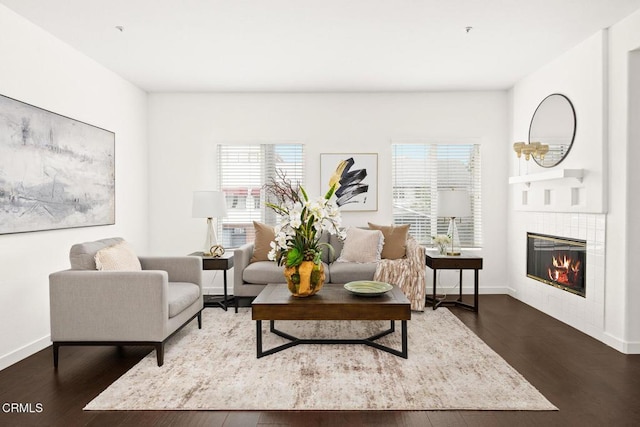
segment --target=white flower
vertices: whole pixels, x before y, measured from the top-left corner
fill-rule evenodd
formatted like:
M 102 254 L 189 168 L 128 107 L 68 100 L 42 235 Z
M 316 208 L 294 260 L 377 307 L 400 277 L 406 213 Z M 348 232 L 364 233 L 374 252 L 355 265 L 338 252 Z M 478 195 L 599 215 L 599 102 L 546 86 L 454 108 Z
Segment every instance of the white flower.
M 275 237 L 275 243 L 276 243 L 278 247 L 282 248 L 286 247 L 287 241 L 287 237 L 289 236 L 283 232 L 279 232 Z
M 436 245 L 439 245 L 451 243 L 451 240 L 449 236 L 447 235 L 437 235 L 431 238 L 433 239 L 433 240 Z

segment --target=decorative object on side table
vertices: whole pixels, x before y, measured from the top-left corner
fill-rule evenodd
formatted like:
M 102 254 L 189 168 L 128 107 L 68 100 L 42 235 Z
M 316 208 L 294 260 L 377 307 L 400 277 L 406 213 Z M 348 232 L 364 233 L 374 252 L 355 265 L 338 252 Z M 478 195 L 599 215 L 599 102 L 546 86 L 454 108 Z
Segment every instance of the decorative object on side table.
M 445 217 L 449 218 L 449 225 L 447 235 L 451 240 L 448 245 L 446 255 L 453 256 L 459 256 L 461 253 L 461 247 L 459 235 L 455 219 L 471 215 L 469 192 L 462 190 L 452 190 L 438 191 L 438 198 L 437 209 L 439 217 Z
M 447 251 L 447 244 L 448 246 L 451 242 L 451 241 L 450 237 L 446 235 L 437 235 L 432 237 L 432 238 L 437 249 L 439 254 L 442 255 L 446 255 Z
M 207 218 L 207 235 L 203 252 L 203 256 L 212 256 L 217 257 L 224 254 L 224 248 L 218 244 L 215 231 L 213 224 L 213 218 L 220 218 L 227 215 L 227 211 L 225 197 L 224 193 L 220 191 L 193 191 L 192 217 L 197 218 Z
M 344 238 L 344 232 L 339 229 L 341 221 L 340 213 L 336 205 L 330 200 L 334 192 L 335 184 L 324 196 L 311 201 L 306 192 L 300 185 L 294 186 L 280 170 L 276 179 L 272 179 L 265 187 L 269 201 L 266 205 L 282 217 L 281 223 L 274 228 L 275 234 L 275 241 L 270 244 L 272 248 L 269 254 L 269 259 L 277 261 L 279 265 L 285 265 L 284 273 L 290 292 L 295 296 L 304 297 L 313 295 L 321 289 L 325 279 L 324 269 L 321 259 L 321 246 L 325 246 L 332 251 L 330 244 L 319 242 L 322 231 L 326 230 Z

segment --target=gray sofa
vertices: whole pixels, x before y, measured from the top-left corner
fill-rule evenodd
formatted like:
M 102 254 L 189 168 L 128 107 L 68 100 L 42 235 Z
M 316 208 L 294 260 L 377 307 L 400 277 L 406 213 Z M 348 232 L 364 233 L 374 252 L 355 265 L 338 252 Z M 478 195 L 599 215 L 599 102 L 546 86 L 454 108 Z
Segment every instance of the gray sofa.
M 153 345 L 156 349 L 158 367 L 163 364 L 164 344 L 169 337 L 196 317 L 201 328 L 201 312 L 203 308 L 202 279 L 202 259 L 197 257 L 138 257 L 143 271 L 97 271 L 94 257 L 99 250 L 121 242 L 122 238 L 111 238 L 74 245 L 70 252 L 71 269 L 54 273 L 49 276 L 50 288 L 50 304 L 51 338 L 53 345 L 54 366 L 58 366 L 58 349 L 63 345 Z
M 343 242 L 334 235 L 323 233 L 320 242 L 327 242 L 333 246 L 334 251 L 331 255 L 329 249 L 323 250 L 322 261 L 325 266 L 325 283 L 342 284 L 357 280 L 375 280 L 382 281 L 396 285 L 402 290 L 410 301 L 412 310 L 420 311 L 424 310 L 426 286 L 425 277 L 425 248 L 409 235 L 406 242 L 406 254 L 404 258 L 398 259 L 383 259 L 376 263 L 335 262 L 339 257 L 343 247 Z M 254 248 L 254 243 L 247 243 L 234 251 L 234 292 L 237 313 L 238 297 L 255 297 L 270 283 L 284 283 L 283 267 L 272 261 L 259 261 L 250 263 Z
M 234 297 L 256 297 L 268 283 L 284 283 L 283 267 L 272 261 L 259 261 L 250 263 L 254 247 L 253 241 L 234 250 Z M 334 235 L 324 232 L 319 242 L 328 243 L 335 249 L 332 255 L 327 247 L 322 250 L 322 259 L 325 269 L 325 283 L 345 283 L 357 280 L 373 280 L 376 271 L 377 263 L 371 263 L 334 262 L 340 255 L 344 243 Z

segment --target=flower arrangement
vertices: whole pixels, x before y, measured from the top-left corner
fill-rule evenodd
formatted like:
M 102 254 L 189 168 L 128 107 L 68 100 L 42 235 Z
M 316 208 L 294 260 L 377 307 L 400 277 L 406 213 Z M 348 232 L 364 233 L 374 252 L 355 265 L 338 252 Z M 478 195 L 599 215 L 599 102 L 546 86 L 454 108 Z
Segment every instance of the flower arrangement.
M 335 185 L 328 190 L 325 195 L 314 200 L 310 200 L 305 190 L 300 185 L 294 186 L 282 172 L 278 172 L 276 179 L 272 179 L 264 188 L 274 201 L 265 204 L 282 217 L 281 223 L 275 227 L 275 241 L 271 242 L 271 250 L 268 255 L 269 259 L 277 261 L 279 265 L 290 267 L 298 266 L 304 261 L 312 261 L 316 264 L 320 264 L 321 246 L 325 246 L 330 250 L 334 249 L 327 243 L 319 243 L 321 232 L 326 230 L 337 235 L 343 240 L 345 236 L 344 230 L 340 230 L 341 216 L 337 206 L 330 200 L 335 190 Z
M 446 235 L 435 235 L 437 236 L 432 236 L 432 239 L 438 250 L 440 254 L 445 254 L 447 249 L 447 245 L 451 244 L 451 240 L 450 236 Z

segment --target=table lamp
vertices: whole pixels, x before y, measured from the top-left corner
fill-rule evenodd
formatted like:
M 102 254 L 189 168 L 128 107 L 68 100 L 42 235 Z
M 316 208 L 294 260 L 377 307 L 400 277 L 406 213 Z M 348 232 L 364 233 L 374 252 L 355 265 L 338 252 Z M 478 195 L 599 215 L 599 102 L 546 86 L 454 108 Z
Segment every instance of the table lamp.
M 227 211 L 225 197 L 224 193 L 220 191 L 193 191 L 192 217 L 197 218 L 207 218 L 207 234 L 203 254 L 205 256 L 221 256 L 224 252 L 224 248 L 218 244 L 215 231 L 213 224 L 213 218 L 220 218 L 227 215 Z
M 440 217 L 445 217 L 449 218 L 449 225 L 447 234 L 451 241 L 449 247 L 447 248 L 446 255 L 453 256 L 459 256 L 461 253 L 461 247 L 459 235 L 455 220 L 457 218 L 463 217 L 471 215 L 469 192 L 462 190 L 456 190 L 452 189 L 450 190 L 438 191 L 437 214 Z

